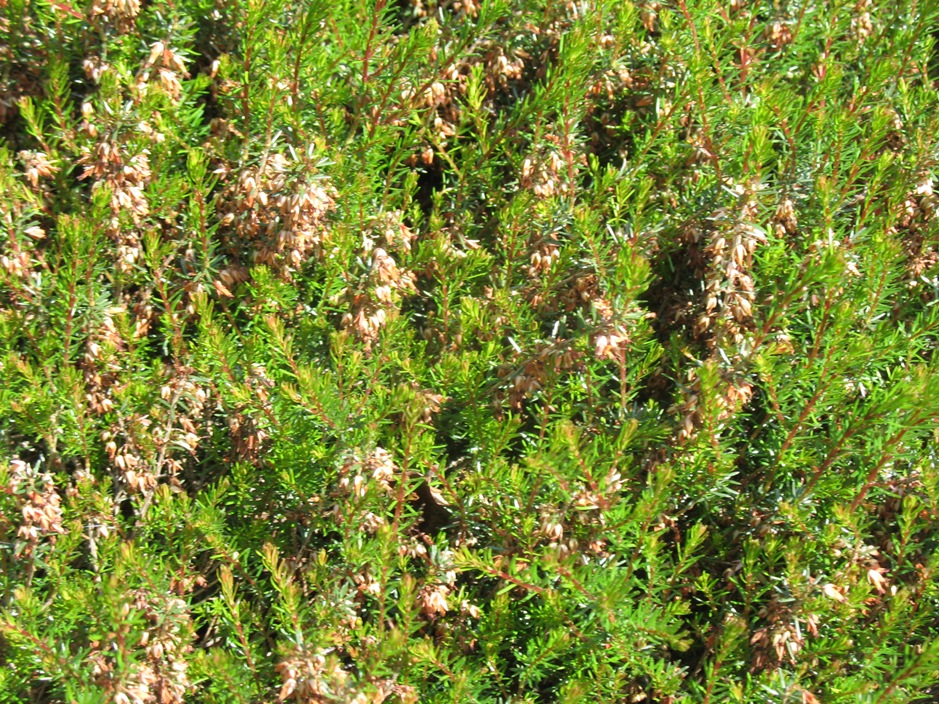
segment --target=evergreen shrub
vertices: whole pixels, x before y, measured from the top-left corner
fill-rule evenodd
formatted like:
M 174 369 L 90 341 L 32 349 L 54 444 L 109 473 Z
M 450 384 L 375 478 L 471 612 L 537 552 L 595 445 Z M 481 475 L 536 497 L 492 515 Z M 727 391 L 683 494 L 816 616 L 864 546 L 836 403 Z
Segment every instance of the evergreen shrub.
M 939 699 L 939 355 L 939 197 L 934 193 L 939 147 L 939 3 L 928 0 L 0 0 L 0 702 L 136 703 L 390 702 L 898 703 Z

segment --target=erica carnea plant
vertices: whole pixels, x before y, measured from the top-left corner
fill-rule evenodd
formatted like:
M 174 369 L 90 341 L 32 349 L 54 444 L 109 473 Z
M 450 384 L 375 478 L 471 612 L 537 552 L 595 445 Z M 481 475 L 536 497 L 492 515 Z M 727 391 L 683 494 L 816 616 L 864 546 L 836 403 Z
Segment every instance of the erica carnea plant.
M 939 4 L 920 0 L 714 0 L 553 2 L 545 0 L 91 0 L 0 0 L 0 606 L 0 701 L 94 704 L 476 702 L 901 703 L 939 698 L 939 356 L 939 197 L 934 193 L 939 147 Z

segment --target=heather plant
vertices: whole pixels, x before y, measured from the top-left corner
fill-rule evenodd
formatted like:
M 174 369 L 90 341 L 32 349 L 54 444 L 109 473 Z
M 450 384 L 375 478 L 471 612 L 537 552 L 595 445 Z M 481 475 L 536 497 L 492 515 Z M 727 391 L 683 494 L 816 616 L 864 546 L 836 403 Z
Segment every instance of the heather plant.
M 550 2 L 543 0 L 230 0 L 0 0 L 0 640 L 0 701 L 137 704 L 196 702 L 655 702 L 902 703 L 939 697 L 939 268 L 935 175 L 939 158 L 939 4 L 920 0 L 715 0 Z

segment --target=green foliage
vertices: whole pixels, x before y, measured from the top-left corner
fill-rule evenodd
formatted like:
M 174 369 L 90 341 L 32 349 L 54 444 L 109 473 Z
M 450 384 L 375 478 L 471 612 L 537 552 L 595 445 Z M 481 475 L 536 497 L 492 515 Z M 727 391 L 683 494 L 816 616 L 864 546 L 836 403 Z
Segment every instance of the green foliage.
M 871 702 L 933 701 L 939 694 L 939 369 L 939 221 L 934 183 L 939 155 L 939 6 L 932 2 L 657 1 L 431 0 L 336 2 L 282 0 L 0 1 L 0 555 L 0 701 L 138 704 L 186 702 Z

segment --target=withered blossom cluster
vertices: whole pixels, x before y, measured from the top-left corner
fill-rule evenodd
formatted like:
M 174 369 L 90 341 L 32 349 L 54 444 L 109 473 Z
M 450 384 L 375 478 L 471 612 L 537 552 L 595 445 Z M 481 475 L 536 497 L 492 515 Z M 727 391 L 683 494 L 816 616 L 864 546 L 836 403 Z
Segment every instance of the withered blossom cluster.
M 92 178 L 92 190 L 107 189 L 110 194 L 110 207 L 113 214 L 108 226 L 109 235 L 116 241 L 118 248 L 117 267 L 123 271 L 129 271 L 135 266 L 142 252 L 140 225 L 149 212 L 149 205 L 144 192 L 151 179 L 148 149 L 144 148 L 131 156 L 127 155 L 124 144 L 109 140 L 101 140 L 78 160 L 85 166 L 80 179 Z M 129 223 L 121 221 L 120 215 L 125 213 L 129 215 Z
M 93 642 L 89 660 L 92 664 L 94 681 L 114 704 L 183 704 L 192 688 L 188 675 L 189 666 L 186 656 L 192 649 L 193 629 L 188 607 L 184 600 L 172 595 L 160 595 L 140 588 L 124 603 L 120 614 L 121 622 L 115 631 L 107 634 L 102 640 Z M 142 617 L 144 628 L 140 630 L 135 629 L 131 620 L 133 616 Z M 136 661 L 132 667 L 118 667 L 128 658 Z
M 545 507 L 540 510 L 538 529 L 541 538 L 547 542 L 547 547 L 561 560 L 571 559 L 587 565 L 595 558 L 608 557 L 608 538 L 604 536 L 605 513 L 620 500 L 620 496 L 626 482 L 621 473 L 615 467 L 607 470 L 605 474 L 595 478 L 591 476 L 574 491 L 571 498 L 571 504 L 575 510 L 572 515 L 556 507 Z
M 680 417 L 676 438 L 679 443 L 684 443 L 696 437 L 703 421 L 708 418 L 715 425 L 709 430 L 715 433 L 719 431 L 720 425 L 733 417 L 751 401 L 753 394 L 753 385 L 746 379 L 735 378 L 731 375 L 722 378 L 718 392 L 709 405 L 704 403 L 700 374 L 698 369 L 692 368 L 687 372 L 681 388 L 680 400 L 668 409 Z
M 514 364 L 510 363 L 499 366 L 498 375 L 503 381 L 502 387 L 496 392 L 493 401 L 496 408 L 500 408 L 505 397 L 503 389 L 508 388 L 508 406 L 514 410 L 521 410 L 525 401 L 543 388 L 549 376 L 571 369 L 577 364 L 581 354 L 569 342 L 565 341 L 559 344 L 544 345 L 534 354 L 525 355 L 519 354 L 520 363 Z
M 19 157 L 23 165 L 25 177 L 33 188 L 38 188 L 41 180 L 51 178 L 59 171 L 59 167 L 51 161 L 49 159 L 48 155 L 40 151 L 35 151 L 23 150 L 19 152 Z
M 160 388 L 160 401 L 152 406 L 148 413 L 117 414 L 116 431 L 105 431 L 102 435 L 108 457 L 116 476 L 127 493 L 149 496 L 163 477 L 178 485 L 177 476 L 183 467 L 183 457 L 194 455 L 201 441 L 200 434 L 205 423 L 204 412 L 210 393 L 194 382 L 184 370 L 179 370 Z
M 737 207 L 717 210 L 703 223 L 695 221 L 688 224 L 682 234 L 690 253 L 688 265 L 701 291 L 701 296 L 693 295 L 666 312 L 666 316 L 685 326 L 693 338 L 701 342 L 712 355 L 720 351 L 725 357 L 739 362 L 746 358 L 754 333 L 755 288 L 752 270 L 755 250 L 769 241 L 766 231 L 758 224 L 758 196 L 762 186 L 758 183 L 734 184 L 731 190 L 737 197 Z M 718 425 L 731 418 L 748 404 L 753 395 L 752 381 L 730 369 L 719 372 L 719 388 L 711 406 L 704 407 L 699 367 L 693 366 L 686 371 L 679 387 L 680 399 L 669 410 L 680 417 L 676 438 L 680 444 L 694 437 L 703 419 L 710 418 Z M 792 201 L 785 197 L 778 206 L 774 221 L 774 233 L 778 238 L 795 231 L 797 223 Z M 786 338 L 783 330 L 776 337 Z
M 376 679 L 365 686 L 357 686 L 341 664 L 339 658 L 329 649 L 315 649 L 300 647 L 287 658 L 280 661 L 275 668 L 283 681 L 277 701 L 293 700 L 301 704 L 327 704 L 341 700 L 350 704 L 380 704 L 387 701 L 395 701 L 404 704 L 415 704 L 418 700 L 417 692 L 413 687 L 396 683 L 392 678 Z
M 162 42 L 158 41 L 151 46 L 150 53 L 137 76 L 136 90 L 142 95 L 146 92 L 152 79 L 157 78 L 164 91 L 175 101 L 179 101 L 182 93 L 181 79 L 188 78 L 190 74 L 186 69 L 183 59 L 175 50 Z
M 265 264 L 283 275 L 289 275 L 313 258 L 321 255 L 327 232 L 326 217 L 335 204 L 328 182 L 318 178 L 316 172 L 303 161 L 296 161 L 281 152 L 264 155 L 259 164 L 245 167 L 233 174 L 228 166 L 219 166 L 218 173 L 230 181 L 219 200 L 219 215 L 227 237 L 238 246 L 248 262 L 255 264 Z M 225 288 L 219 289 L 224 295 L 235 274 L 231 274 L 227 283 L 224 278 L 220 282 Z
M 873 0 L 857 0 L 852 12 L 851 27 L 852 32 L 859 42 L 864 42 L 874 31 L 874 23 L 872 18 L 871 11 L 875 9 Z
M 10 472 L 7 485 L 2 488 L 4 492 L 15 497 L 21 516 L 16 532 L 17 540 L 13 553 L 21 558 L 30 558 L 40 541 L 45 538 L 52 546 L 56 541 L 56 536 L 65 533 L 62 522 L 61 498 L 58 493 L 51 475 L 40 471 L 37 466 L 32 466 L 19 459 L 14 459 L 9 466 Z M 12 516 L 1 520 L 17 520 Z
M 564 172 L 566 168 L 565 159 L 555 150 L 549 150 L 543 157 L 527 158 L 523 161 L 520 177 L 520 184 L 522 188 L 529 189 L 537 196 L 541 198 L 548 198 L 569 192 L 572 185 Z M 547 252 L 542 256 L 546 261 L 535 261 L 533 256 L 532 267 L 536 270 L 550 267 L 551 254 Z
M 797 615 L 790 604 L 774 595 L 771 601 L 759 611 L 759 617 L 768 624 L 753 631 L 748 644 L 753 648 L 752 670 L 756 671 L 767 669 L 775 669 L 786 663 L 797 662 L 799 653 L 804 647 L 808 639 L 818 636 L 819 616 L 813 613 Z
M 939 211 L 939 199 L 933 190 L 933 177 L 929 174 L 923 174 L 914 188 L 903 201 L 899 218 L 896 224 L 888 229 L 892 233 L 904 233 L 903 241 L 909 260 L 907 279 L 909 287 L 913 288 L 924 283 L 922 279 L 924 273 L 933 269 L 939 260 L 939 254 L 934 247 L 930 246 L 928 233 L 935 225 Z
M 257 400 L 250 411 L 246 404 L 227 409 L 226 420 L 236 458 L 253 462 L 259 461 L 269 437 L 269 433 L 266 425 L 271 409 L 271 391 L 276 384 L 268 375 L 262 364 L 254 363 L 246 375 L 245 384 Z
M 35 197 L 46 198 L 51 190 L 47 181 L 59 172 L 59 166 L 46 152 L 35 150 L 20 150 L 17 156 L 24 172 L 25 179 L 30 186 L 21 189 L 21 199 L 12 198 L 9 206 L 0 210 L 0 222 L 8 234 L 4 245 L 0 245 L 0 268 L 11 276 L 30 285 L 38 274 L 37 267 L 42 261 L 34 254 L 37 243 L 46 237 L 46 230 L 33 219 L 19 232 L 18 222 L 28 212 L 30 201 Z
M 594 335 L 594 349 L 595 357 L 599 360 L 607 359 L 617 361 L 622 361 L 627 351 L 630 339 L 630 335 L 626 320 L 627 316 L 649 317 L 648 313 L 643 313 L 637 308 L 625 311 L 616 311 L 606 297 L 597 296 L 591 299 L 591 303 L 599 319 L 598 329 Z
M 465 75 L 459 65 L 451 65 L 440 80 L 433 81 L 418 94 L 414 88 L 409 86 L 401 90 L 401 99 L 406 103 L 418 109 L 431 111 L 434 116 L 430 132 L 432 136 L 424 145 L 420 154 L 412 154 L 408 159 L 408 163 L 413 166 L 419 163 L 428 166 L 434 164 L 436 151 L 447 148 L 448 140 L 453 137 L 460 121 L 461 113 L 459 98 L 465 91 Z
M 363 238 L 360 250 L 362 260 L 368 263 L 367 274 L 352 285 L 348 286 L 342 294 L 348 303 L 349 309 L 343 316 L 341 322 L 342 327 L 356 335 L 369 349 L 390 318 L 398 315 L 401 298 L 417 292 L 413 272 L 400 269 L 394 257 L 405 257 L 411 249 L 411 244 L 416 235 L 402 222 L 400 213 L 388 213 L 378 217 Z
M 392 490 L 392 483 L 399 472 L 390 453 L 385 449 L 377 447 L 362 460 L 352 456 L 344 463 L 340 471 L 338 487 L 340 492 L 360 498 L 364 496 L 371 481 L 382 491 L 389 494 Z
M 752 196 L 754 185 L 748 187 L 738 184 L 735 188 L 740 197 L 740 205 L 736 213 L 721 212 L 714 215 L 704 248 L 706 271 L 704 282 L 705 307 L 694 323 L 694 333 L 702 336 L 713 326 L 718 327 L 718 334 L 711 338 L 717 345 L 723 338 L 738 346 L 743 342 L 745 333 L 753 318 L 754 286 L 750 271 L 755 250 L 768 241 L 765 232 L 756 225 L 757 204 Z M 696 237 L 702 234 L 695 231 Z
M 352 693 L 346 692 L 348 675 L 334 655 L 330 657 L 317 652 L 308 653 L 301 650 L 292 656 L 279 662 L 276 668 L 284 682 L 279 694 L 280 701 L 293 697 L 296 701 L 306 703 L 316 703 L 334 701 L 339 697 L 349 701 L 359 701 L 345 698 Z
M 121 31 L 129 31 L 133 26 L 133 22 L 140 12 L 141 6 L 139 0 L 93 0 L 88 12 L 92 20 L 99 17 L 114 25 Z

